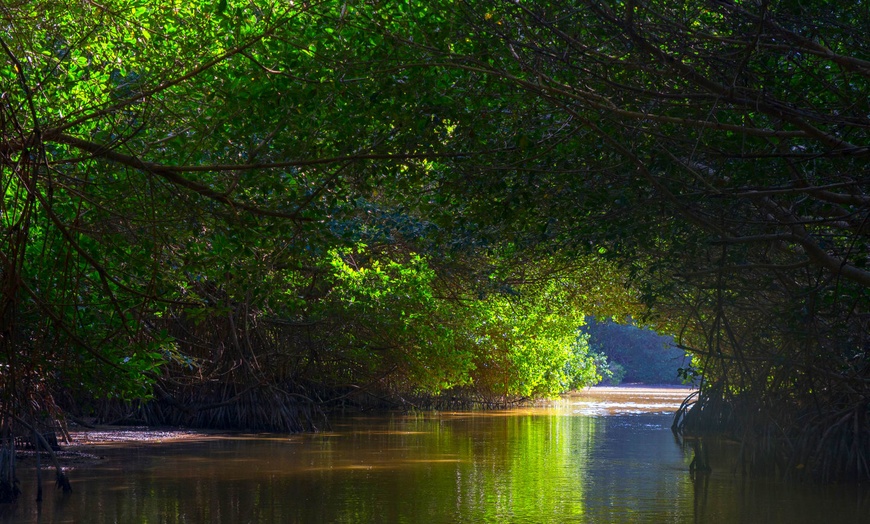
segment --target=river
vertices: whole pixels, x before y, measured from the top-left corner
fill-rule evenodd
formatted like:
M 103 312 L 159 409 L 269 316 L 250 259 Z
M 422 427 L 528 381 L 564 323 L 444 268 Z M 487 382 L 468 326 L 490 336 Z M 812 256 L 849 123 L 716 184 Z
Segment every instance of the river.
M 23 467 L 19 473 L 24 493 L 16 506 L 0 506 L 0 523 L 272 523 L 440 523 L 475 522 L 560 523 L 775 523 L 870 522 L 870 494 L 865 488 L 850 486 L 816 486 L 744 479 L 727 456 L 720 456 L 711 475 L 693 480 L 688 473 L 692 452 L 679 445 L 669 430 L 673 412 L 688 392 L 680 389 L 594 388 L 548 406 L 492 412 L 435 412 L 346 416 L 335 420 L 330 431 L 303 435 L 174 435 L 142 442 L 107 442 L 90 448 L 103 458 L 70 469 L 74 493 L 64 496 L 45 481 L 45 501 L 36 505 L 33 471 Z

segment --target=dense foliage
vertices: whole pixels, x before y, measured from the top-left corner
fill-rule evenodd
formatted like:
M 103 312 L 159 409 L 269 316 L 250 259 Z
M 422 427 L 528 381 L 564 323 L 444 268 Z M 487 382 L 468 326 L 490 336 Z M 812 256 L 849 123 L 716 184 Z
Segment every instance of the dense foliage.
M 321 408 L 343 403 L 392 402 L 421 405 L 437 393 L 488 403 L 550 395 L 597 380 L 595 361 L 577 331 L 584 313 L 645 315 L 695 354 L 705 379 L 700 400 L 679 425 L 688 432 L 727 431 L 744 441 L 755 464 L 827 478 L 870 477 L 870 424 L 867 420 L 868 255 L 868 11 L 860 2 L 531 2 L 197 2 L 114 0 L 105 2 L 6 2 L 0 9 L 0 134 L 0 235 L 0 383 L 3 420 L 29 425 L 64 411 L 152 421 L 292 430 L 315 428 Z

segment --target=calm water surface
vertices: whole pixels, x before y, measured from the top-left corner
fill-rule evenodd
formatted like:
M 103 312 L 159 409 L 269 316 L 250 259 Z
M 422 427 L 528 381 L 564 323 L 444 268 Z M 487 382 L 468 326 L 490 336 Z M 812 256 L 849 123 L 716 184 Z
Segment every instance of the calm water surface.
M 670 432 L 671 415 L 687 392 L 683 390 L 596 389 L 547 407 L 490 413 L 450 412 L 352 417 L 335 421 L 332 431 L 313 435 L 236 435 L 161 442 L 104 444 L 98 451 L 105 459 L 69 471 L 75 493 L 65 497 L 46 482 L 46 500 L 36 505 L 32 471 L 20 471 L 24 493 L 17 506 L 0 507 L 0 522 L 79 523 L 272 523 L 315 522 L 334 523 L 549 522 L 630 523 L 775 523 L 870 522 L 870 497 L 864 488 L 787 485 L 772 481 L 744 481 L 725 457 L 706 481 L 693 481 L 687 472 L 692 453 L 680 447 Z

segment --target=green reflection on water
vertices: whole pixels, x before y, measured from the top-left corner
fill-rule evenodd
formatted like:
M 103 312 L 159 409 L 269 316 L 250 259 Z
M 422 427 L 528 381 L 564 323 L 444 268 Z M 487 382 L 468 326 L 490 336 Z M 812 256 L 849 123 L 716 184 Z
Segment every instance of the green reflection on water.
M 323 446 L 335 450 L 318 469 L 317 496 L 333 501 L 330 507 L 304 513 L 305 519 L 338 522 L 447 522 L 564 521 L 566 517 L 580 518 L 583 514 L 582 482 L 584 471 L 581 466 L 597 426 L 597 419 L 579 417 L 466 415 L 437 417 L 397 418 L 390 421 L 383 432 L 368 432 L 353 424 L 347 439 L 326 437 Z

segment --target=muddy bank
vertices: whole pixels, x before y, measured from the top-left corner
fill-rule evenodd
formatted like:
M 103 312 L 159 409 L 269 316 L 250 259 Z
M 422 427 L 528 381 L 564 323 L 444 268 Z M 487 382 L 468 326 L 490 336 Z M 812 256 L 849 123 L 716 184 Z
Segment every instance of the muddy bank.
M 157 443 L 161 442 L 204 438 L 215 435 L 228 433 L 224 431 L 193 430 L 182 428 L 155 428 L 143 426 L 98 426 L 94 428 L 70 429 L 70 435 L 73 441 L 66 447 L 96 447 L 102 444 L 125 442 Z
M 60 444 L 60 450 L 53 451 L 62 467 L 72 469 L 100 462 L 106 459 L 101 452 L 101 447 L 126 443 L 151 444 L 208 438 L 217 435 L 225 435 L 226 432 L 195 430 L 180 428 L 159 428 L 120 426 L 98 426 L 93 428 L 70 428 L 69 434 L 72 441 Z M 37 461 L 36 451 L 19 448 L 16 452 L 16 461 L 23 467 L 34 467 Z M 43 470 L 53 467 L 47 452 L 42 451 L 39 456 Z

